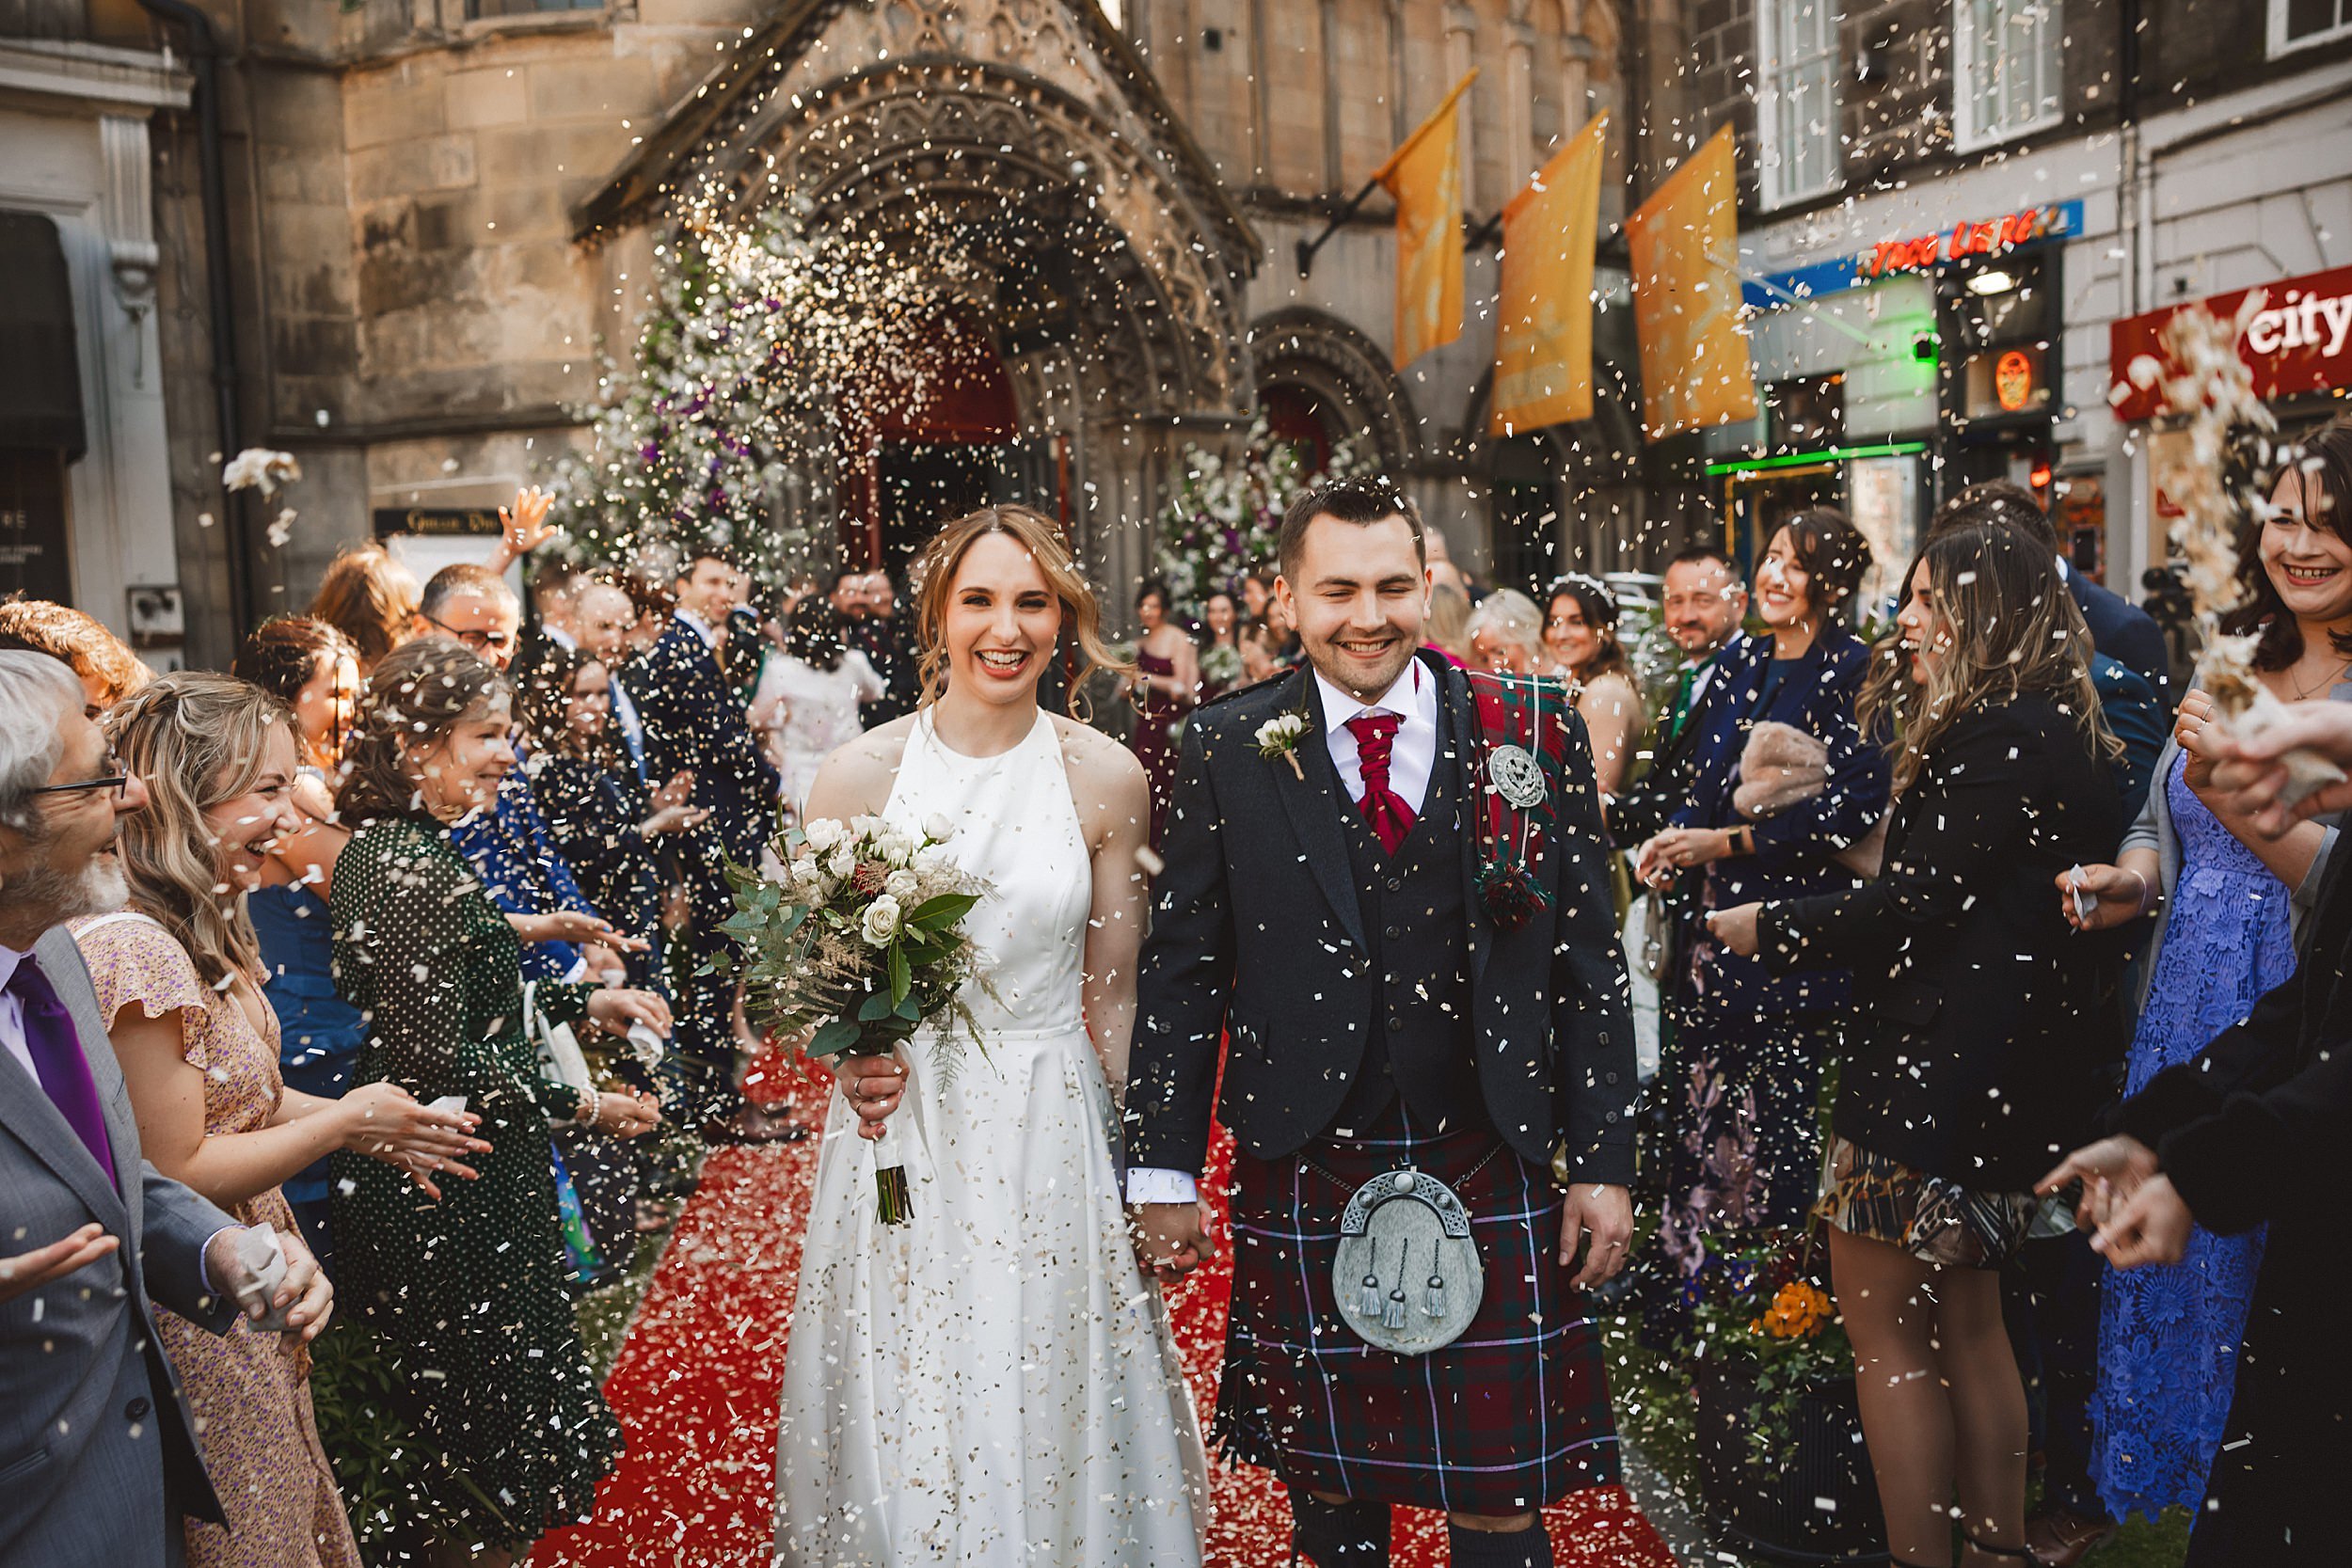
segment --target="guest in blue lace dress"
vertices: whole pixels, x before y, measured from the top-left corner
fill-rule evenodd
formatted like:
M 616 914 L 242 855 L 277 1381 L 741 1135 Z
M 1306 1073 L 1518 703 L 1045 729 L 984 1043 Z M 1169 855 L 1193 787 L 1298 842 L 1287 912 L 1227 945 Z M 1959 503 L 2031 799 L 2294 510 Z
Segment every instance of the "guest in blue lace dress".
M 2165 1069 L 2200 1060 L 2209 1043 L 2246 1019 L 2260 997 L 2293 977 L 2305 920 L 2339 836 L 2331 817 L 2303 823 L 2273 841 L 2240 820 L 2217 816 L 2200 792 L 2211 765 L 2198 753 L 2211 701 L 2201 691 L 2185 698 L 2150 798 L 2114 865 L 2086 868 L 2084 887 L 2099 899 L 2089 925 L 2118 925 L 2162 901 L 2162 917 L 2147 963 L 2140 1016 L 2128 1059 L 2126 1095 L 2137 1095 Z M 2091 1478 L 2109 1518 L 2201 1504 L 2233 1402 L 2240 1347 L 2265 1242 L 2261 1227 L 2221 1236 L 2197 1227 L 2181 1263 L 2103 1274 L 2098 1389 L 2092 1402 Z M 2295 702 L 2326 688 L 2336 700 L 2352 699 L 2344 675 L 2352 631 L 2352 545 L 2329 529 L 2285 521 L 2259 531 L 2260 548 L 2242 550 L 2241 586 L 2249 602 L 2232 629 L 2259 632 L 2258 677 L 2282 701 Z

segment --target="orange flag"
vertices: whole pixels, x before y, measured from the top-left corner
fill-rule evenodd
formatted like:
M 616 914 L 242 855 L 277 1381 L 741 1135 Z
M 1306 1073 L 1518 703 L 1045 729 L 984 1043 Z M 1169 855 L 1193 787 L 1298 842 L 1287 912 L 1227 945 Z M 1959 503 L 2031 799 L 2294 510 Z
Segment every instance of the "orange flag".
M 1606 112 L 1594 118 L 1505 207 L 1502 216 L 1496 359 L 1489 433 L 1498 436 L 1593 417 L 1592 293 Z
M 1644 387 L 1645 437 L 1653 442 L 1677 433 L 1755 418 L 1757 409 L 1753 368 L 1746 338 L 1740 328 L 1741 293 L 1737 262 L 1734 138 L 1727 124 L 1660 186 L 1627 224 Z
M 1396 230 L 1398 243 L 1393 366 L 1400 371 L 1425 353 L 1459 337 L 1463 319 L 1463 197 L 1456 104 L 1477 74 L 1475 68 L 1457 83 L 1440 104 L 1371 178 L 1388 190 L 1397 204 Z

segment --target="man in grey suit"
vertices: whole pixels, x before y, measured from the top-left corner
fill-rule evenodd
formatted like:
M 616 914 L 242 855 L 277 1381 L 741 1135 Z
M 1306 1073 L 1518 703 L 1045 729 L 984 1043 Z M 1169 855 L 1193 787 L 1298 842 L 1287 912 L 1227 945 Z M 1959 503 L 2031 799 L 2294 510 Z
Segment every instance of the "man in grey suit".
M 176 1377 L 161 1351 L 150 1300 L 221 1334 L 234 1327 L 240 1287 L 250 1284 L 234 1219 L 142 1161 L 135 1119 L 87 971 L 65 921 L 119 906 L 126 887 L 113 849 L 118 818 L 146 801 L 145 788 L 112 758 L 70 669 L 39 653 L 0 652 L 0 1568 L 163 1568 L 182 1561 L 183 1515 L 221 1519 Z M 297 1237 L 287 1237 L 288 1274 L 272 1299 L 248 1309 L 286 1308 L 287 1332 L 310 1339 L 326 1322 L 332 1292 Z

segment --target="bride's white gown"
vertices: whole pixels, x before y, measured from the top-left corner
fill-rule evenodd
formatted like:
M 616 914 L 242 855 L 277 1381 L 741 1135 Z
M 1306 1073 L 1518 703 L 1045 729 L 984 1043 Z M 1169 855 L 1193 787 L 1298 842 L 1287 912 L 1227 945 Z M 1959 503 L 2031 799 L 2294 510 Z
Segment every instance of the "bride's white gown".
M 955 825 L 947 851 L 993 885 L 966 925 L 989 957 L 996 997 L 971 996 L 987 1044 L 942 1073 L 925 1036 L 911 1043 L 911 1087 L 891 1125 L 911 1180 L 913 1221 L 893 1228 L 875 1220 L 874 1153 L 837 1091 L 827 1119 L 786 1362 L 778 1456 L 776 1539 L 780 1562 L 819 1568 L 856 1564 L 1198 1564 L 1207 1496 L 1200 1432 L 1158 1290 L 1139 1274 L 1124 1225 L 1114 1107 L 1081 1017 L 1081 965 L 1090 903 L 1091 869 L 1052 721 L 1043 715 L 1022 744 L 997 758 L 964 758 L 938 742 L 926 712 L 915 721 L 885 816 L 913 828 L 936 813 Z

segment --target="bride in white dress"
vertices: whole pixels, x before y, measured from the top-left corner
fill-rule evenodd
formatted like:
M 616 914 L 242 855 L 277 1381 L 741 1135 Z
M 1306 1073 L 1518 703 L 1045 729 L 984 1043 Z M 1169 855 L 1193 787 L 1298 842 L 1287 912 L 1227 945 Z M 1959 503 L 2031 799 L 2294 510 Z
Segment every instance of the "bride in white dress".
M 954 827 L 946 852 L 993 886 L 966 924 L 988 957 L 993 995 L 971 994 L 986 1045 L 942 1070 L 924 1035 L 898 1061 L 860 1057 L 844 1064 L 827 1120 L 785 1367 L 776 1492 L 778 1561 L 791 1565 L 1073 1564 L 1182 1568 L 1200 1563 L 1206 1512 L 1205 1460 L 1160 1291 L 1139 1273 L 1123 1217 L 1115 1088 L 1124 1078 L 1146 896 L 1136 856 L 1148 836 L 1149 784 L 1132 754 L 1094 730 L 1040 710 L 1035 690 L 1066 621 L 1097 655 L 1095 605 L 1046 517 L 1004 506 L 949 524 L 928 551 L 918 610 L 922 645 L 943 652 L 938 700 L 836 751 L 818 773 L 807 805 L 810 818 L 878 815 L 914 828 L 937 816 Z M 877 1222 L 872 1142 L 886 1117 L 908 1174 L 914 1218 L 901 1227 Z

